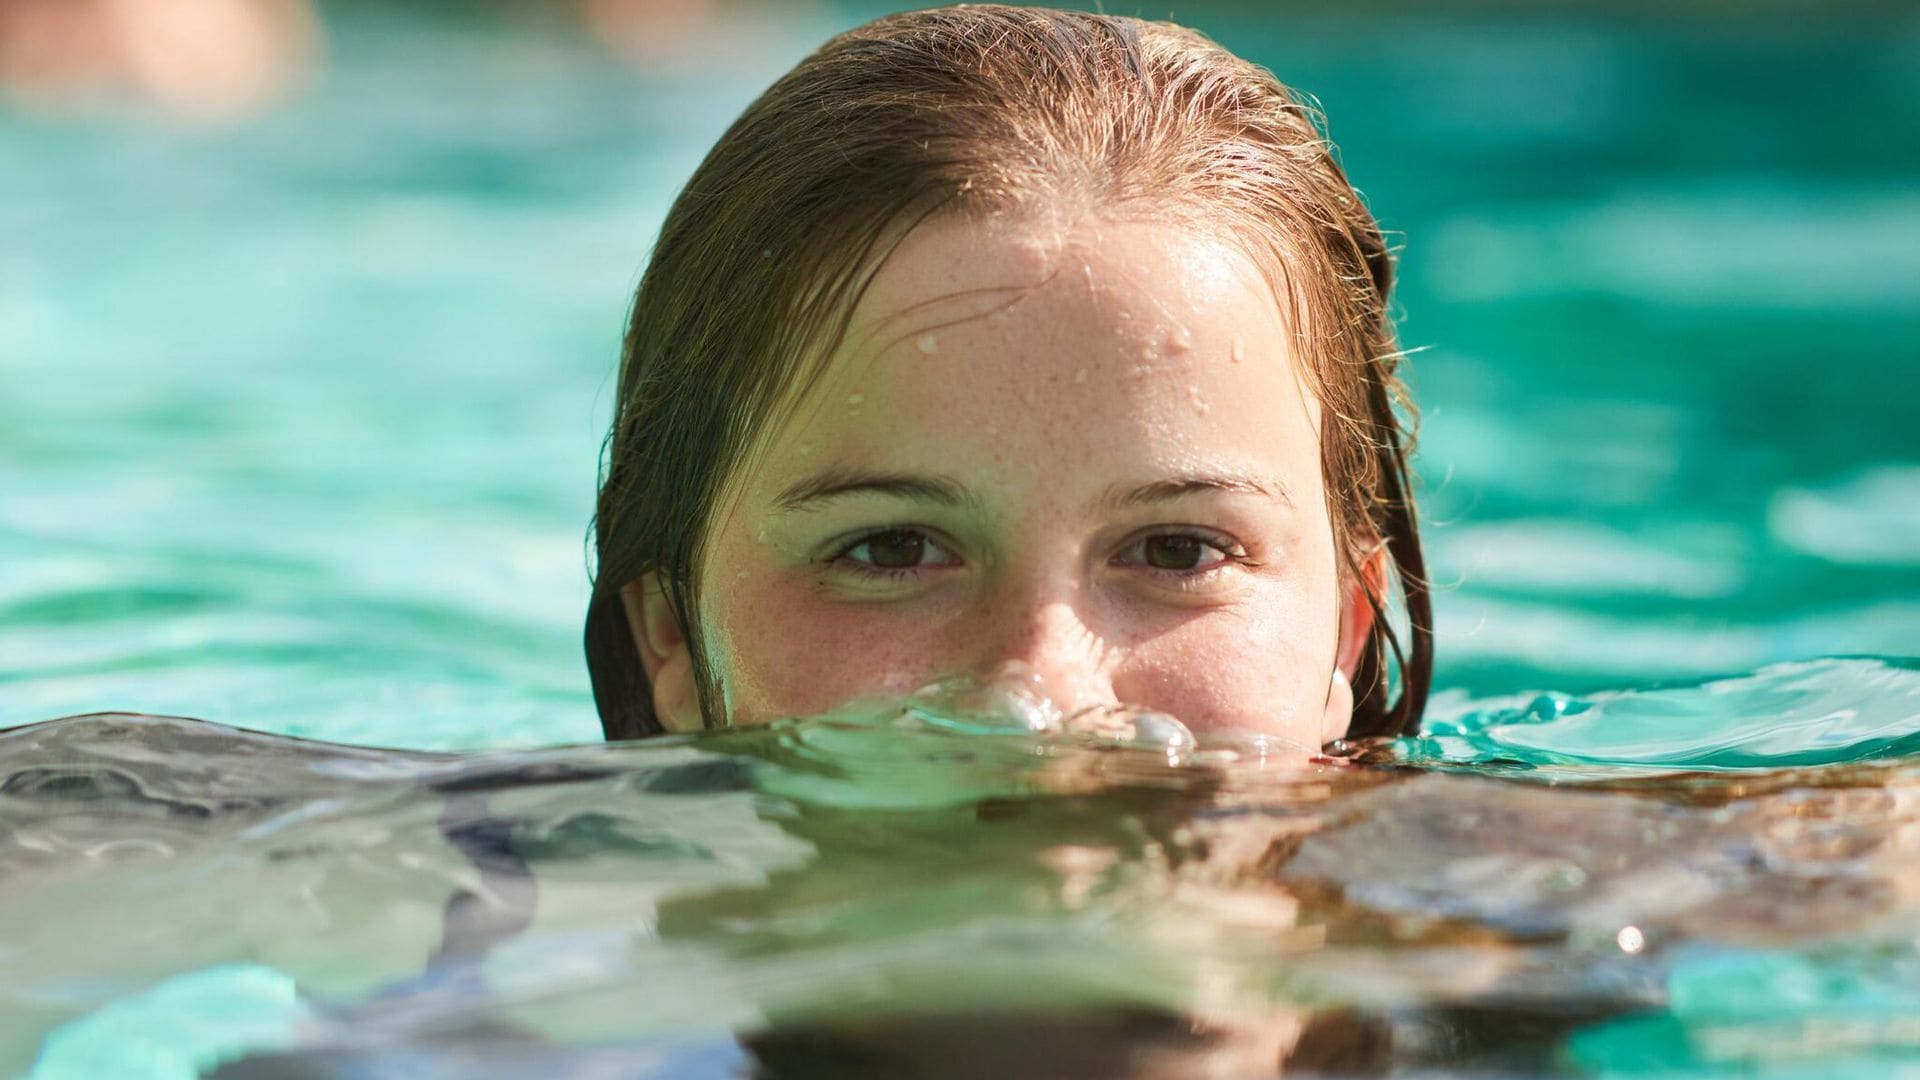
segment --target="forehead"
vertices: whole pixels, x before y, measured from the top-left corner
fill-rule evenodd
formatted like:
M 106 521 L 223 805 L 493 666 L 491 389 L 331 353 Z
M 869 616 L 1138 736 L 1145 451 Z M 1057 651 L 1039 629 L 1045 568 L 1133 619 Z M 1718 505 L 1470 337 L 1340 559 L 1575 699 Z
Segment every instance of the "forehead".
M 1116 331 L 1145 331 L 1155 319 L 1165 328 L 1183 317 L 1230 315 L 1261 324 L 1260 330 L 1281 330 L 1279 305 L 1268 302 L 1268 286 L 1251 261 L 1233 246 L 1198 230 L 1168 223 L 1036 212 L 978 217 L 950 215 L 937 218 L 912 232 L 887 258 L 853 312 L 848 336 L 837 351 L 843 361 L 884 354 L 907 332 L 966 327 L 973 320 L 1004 326 L 1017 306 L 1071 306 L 1112 317 Z
M 955 215 L 930 221 L 909 235 L 887 258 L 853 312 L 847 333 L 805 399 L 791 403 L 777 430 L 776 472 L 829 456 L 856 464 L 936 468 L 965 448 L 993 457 L 1035 452 L 1078 470 L 1123 462 L 1149 468 L 1317 462 L 1318 403 L 1302 384 L 1293 336 L 1265 275 L 1237 247 L 1198 230 L 1166 223 L 1038 216 L 975 218 Z

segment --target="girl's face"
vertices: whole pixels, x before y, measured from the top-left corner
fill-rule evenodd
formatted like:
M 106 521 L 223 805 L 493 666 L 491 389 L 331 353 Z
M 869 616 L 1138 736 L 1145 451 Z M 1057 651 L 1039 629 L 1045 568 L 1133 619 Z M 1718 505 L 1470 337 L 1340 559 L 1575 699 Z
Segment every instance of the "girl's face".
M 784 410 L 720 500 L 700 574 L 701 621 L 727 715 L 740 726 L 830 710 L 854 700 L 901 696 L 944 676 L 1035 680 L 1064 712 L 1119 703 L 1171 713 L 1196 731 L 1231 729 L 1270 732 L 1311 750 L 1344 733 L 1352 706 L 1346 684 L 1371 622 L 1362 592 L 1339 572 L 1319 456 L 1320 403 L 1304 385 L 1293 336 L 1263 275 L 1233 246 L 1169 224 L 1012 218 L 983 221 L 953 215 L 915 229 L 880 270 L 816 388 Z M 642 579 L 624 592 L 662 722 L 672 731 L 702 726 L 684 639 L 651 581 Z

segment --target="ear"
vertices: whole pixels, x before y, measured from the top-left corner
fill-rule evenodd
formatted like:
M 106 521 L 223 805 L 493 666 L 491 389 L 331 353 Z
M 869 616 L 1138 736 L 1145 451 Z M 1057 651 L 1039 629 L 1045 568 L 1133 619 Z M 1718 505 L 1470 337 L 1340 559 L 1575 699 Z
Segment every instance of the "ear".
M 705 726 L 692 667 L 690 650 L 682 627 L 666 597 L 658 572 L 651 571 L 621 587 L 620 594 L 632 636 L 651 689 L 655 715 L 666 731 L 678 733 L 701 730 Z
M 1321 745 L 1345 737 L 1351 722 L 1354 699 L 1351 682 L 1367 644 L 1376 616 L 1368 597 L 1370 589 L 1374 596 L 1384 596 L 1387 554 L 1383 545 L 1371 551 L 1352 580 L 1342 585 L 1336 657 L 1321 727 Z

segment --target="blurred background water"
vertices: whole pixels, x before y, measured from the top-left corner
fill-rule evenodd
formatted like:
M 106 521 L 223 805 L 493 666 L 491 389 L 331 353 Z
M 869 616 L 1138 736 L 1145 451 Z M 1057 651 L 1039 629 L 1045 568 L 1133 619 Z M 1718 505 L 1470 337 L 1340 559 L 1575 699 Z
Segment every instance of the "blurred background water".
M 330 740 L 435 749 L 525 746 L 599 739 L 577 638 L 587 590 L 586 532 L 625 308 L 666 203 L 722 128 L 772 78 L 828 34 L 885 10 L 852 3 L 734 6 L 596 38 L 556 6 L 349 2 L 322 3 L 307 72 L 265 109 L 213 118 L 122 98 L 76 106 L 19 93 L 0 109 L 0 726 L 104 708 L 173 713 Z M 1403 244 L 1399 303 L 1423 425 L 1419 469 L 1438 592 L 1440 717 L 1487 698 L 1544 690 L 1578 693 L 1742 673 L 1788 658 L 1920 652 L 1920 6 L 1902 4 L 1468 5 L 1199 3 L 1171 12 L 1321 100 L 1352 177 Z

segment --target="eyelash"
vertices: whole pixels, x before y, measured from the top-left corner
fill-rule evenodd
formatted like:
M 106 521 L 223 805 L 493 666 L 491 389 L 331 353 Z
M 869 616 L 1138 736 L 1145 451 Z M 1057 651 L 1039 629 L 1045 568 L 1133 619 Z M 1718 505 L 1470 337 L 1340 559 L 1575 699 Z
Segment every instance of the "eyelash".
M 1191 570 L 1172 570 L 1146 566 L 1155 576 L 1173 580 L 1180 584 L 1194 584 L 1233 565 L 1257 566 L 1246 552 L 1221 534 L 1190 528 L 1171 528 L 1144 536 L 1127 545 L 1128 552 L 1155 537 L 1186 538 L 1196 540 L 1220 553 L 1224 557 L 1208 567 Z M 922 529 L 911 527 L 890 527 L 871 531 L 854 537 L 825 560 L 827 564 L 845 568 L 855 575 L 874 581 L 898 582 L 918 576 L 925 567 L 884 568 L 848 558 L 851 552 L 880 538 L 903 535 L 916 535 L 946 551 L 946 546 Z
M 1255 565 L 1248 553 L 1230 539 L 1220 534 L 1193 528 L 1170 528 L 1163 531 L 1151 533 L 1128 545 L 1127 552 L 1144 545 L 1148 540 L 1158 537 L 1192 539 L 1218 552 L 1223 558 L 1206 567 L 1189 570 L 1176 570 L 1154 567 L 1144 563 L 1139 564 L 1156 576 L 1183 586 L 1195 585 L 1235 566 L 1248 567 Z
M 896 582 L 919 576 L 924 567 L 905 567 L 891 568 L 881 567 L 848 558 L 851 552 L 860 547 L 886 537 L 906 535 L 915 535 L 946 550 L 946 546 L 935 539 L 925 530 L 911 527 L 890 527 L 867 532 L 854 537 L 824 561 L 830 565 L 844 568 L 862 578 L 875 581 Z

